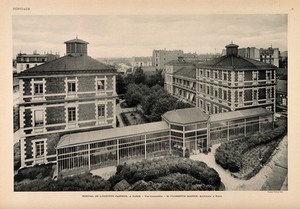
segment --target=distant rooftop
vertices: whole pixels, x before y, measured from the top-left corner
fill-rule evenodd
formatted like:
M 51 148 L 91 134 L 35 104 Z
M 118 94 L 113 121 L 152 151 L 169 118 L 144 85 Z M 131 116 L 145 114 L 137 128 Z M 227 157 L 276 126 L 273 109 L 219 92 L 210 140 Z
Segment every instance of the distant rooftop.
M 178 75 L 179 76 L 187 77 L 189 78 L 196 79 L 196 68 L 193 66 L 185 66 L 181 68 L 174 73 L 174 76 Z
M 177 65 L 175 66 L 195 66 L 195 63 L 186 61 L 184 58 L 184 57 L 179 56 L 178 59 L 172 60 L 166 63 L 165 65 L 169 65 L 173 66 Z
M 220 57 L 209 61 L 198 64 L 197 63 L 197 67 L 202 68 L 200 67 L 209 68 L 219 68 L 240 69 L 274 69 L 277 67 L 276 66 L 263 62 L 262 62 L 244 57 L 232 55 L 228 55 L 230 56 L 225 55 L 225 56 Z
M 152 58 L 150 57 L 133 57 L 133 61 L 136 62 L 151 62 L 152 60 Z
M 113 73 L 117 71 L 115 69 L 104 64 L 86 55 L 78 56 L 67 55 L 62 57 L 32 68 L 26 70 L 20 73 L 20 76 L 45 74 L 53 74 L 51 73 L 57 74 L 68 72 L 76 73 L 76 71 L 84 71 L 95 70 L 105 72 L 111 72 Z

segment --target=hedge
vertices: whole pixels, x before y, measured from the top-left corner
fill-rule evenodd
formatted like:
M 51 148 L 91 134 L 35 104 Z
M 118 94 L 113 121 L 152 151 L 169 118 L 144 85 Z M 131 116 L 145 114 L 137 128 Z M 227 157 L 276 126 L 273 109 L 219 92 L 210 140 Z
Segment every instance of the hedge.
M 15 191 L 110 191 L 111 189 L 111 183 L 98 176 L 91 176 L 93 175 L 89 173 L 85 173 L 79 175 L 71 176 L 59 179 L 55 181 L 51 179 L 45 180 L 40 179 L 36 179 L 27 183 L 19 184 L 15 184 Z
M 121 118 L 125 126 L 129 126 L 130 124 L 130 123 L 127 118 L 125 114 L 127 113 L 123 112 L 121 113 L 120 114 Z
M 223 167 L 224 169 L 228 169 L 231 172 L 239 172 L 242 167 L 242 155 L 249 150 L 254 148 L 260 145 L 267 144 L 273 141 L 278 141 L 286 132 L 287 128 L 287 124 L 286 120 L 280 120 L 276 123 L 276 127 L 272 130 L 265 131 L 264 133 L 257 133 L 250 136 L 245 137 L 235 141 L 226 142 L 216 149 L 215 158 L 216 163 Z M 266 162 L 276 147 L 270 143 L 271 149 L 268 153 L 264 153 L 262 157 L 262 163 Z
M 163 185 L 161 188 L 161 184 L 165 184 L 170 185 L 166 179 L 172 180 L 172 175 L 176 174 L 176 176 L 184 177 L 190 179 L 192 179 L 199 183 L 207 186 L 210 185 L 209 188 L 218 189 L 221 183 L 221 180 L 218 173 L 213 169 L 209 167 L 204 163 L 199 161 L 194 161 L 190 159 L 177 157 L 164 157 L 166 158 L 152 159 L 146 159 L 142 161 L 131 164 L 126 164 L 118 166 L 116 174 L 109 178 L 109 180 L 112 186 L 116 185 L 120 181 L 124 179 L 129 183 L 132 184 L 142 180 L 146 182 L 150 182 L 159 183 L 159 186 L 156 185 L 155 188 L 159 190 L 168 190 L 165 188 L 171 188 L 168 186 L 164 187 Z M 177 188 L 183 189 L 182 185 Z M 187 190 L 191 190 L 193 188 L 189 187 Z M 180 181 L 182 184 L 182 179 Z

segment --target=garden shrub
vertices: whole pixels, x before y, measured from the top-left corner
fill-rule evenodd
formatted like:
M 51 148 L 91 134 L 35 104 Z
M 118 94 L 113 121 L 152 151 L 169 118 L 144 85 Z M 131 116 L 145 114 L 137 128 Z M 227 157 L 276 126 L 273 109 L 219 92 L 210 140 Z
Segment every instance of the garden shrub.
M 227 167 L 230 172 L 238 172 L 240 169 L 238 165 L 237 167 L 237 164 L 233 161 L 228 161 L 227 164 L 228 167 Z
M 55 164 L 43 164 L 41 165 L 36 165 L 32 167 L 24 168 L 20 169 L 16 175 L 15 174 L 14 180 L 17 182 L 19 182 L 25 179 L 28 179 L 33 180 L 38 178 L 41 179 L 48 177 L 52 178 L 53 172 L 54 172 L 53 165 Z
M 89 173 L 84 173 L 86 174 L 82 174 L 63 178 L 56 181 L 50 179 L 48 180 L 36 179 L 27 183 L 19 184 L 15 184 L 15 191 L 109 191 L 111 188 L 111 184 L 107 181 L 102 178 L 97 176 L 93 176 Z
M 216 190 L 220 186 L 221 180 L 217 172 L 213 169 L 208 167 L 205 163 L 198 161 L 194 161 L 186 158 L 174 157 L 164 157 L 166 158 L 154 159 L 149 159 L 138 162 L 131 164 L 125 164 L 119 167 L 116 174 L 109 179 L 109 181 L 113 187 L 115 184 L 124 179 L 129 183 L 132 184 L 142 180 L 146 182 L 154 182 L 151 187 L 154 190 L 192 190 L 191 185 L 198 183 L 210 185 L 211 184 Z
M 258 146 L 266 144 L 271 147 L 269 148 L 267 153 L 263 153 L 262 160 L 261 162 L 264 163 L 268 160 L 274 150 L 279 142 L 279 140 L 286 132 L 287 127 L 286 120 L 279 120 L 276 125 L 276 127 L 272 130 L 268 130 L 262 133 L 258 133 L 233 141 L 223 143 L 216 149 L 215 158 L 216 163 L 225 169 L 227 169 L 231 172 L 238 172 L 241 168 L 242 163 L 241 161 L 243 154 L 252 149 Z M 276 144 L 274 146 L 273 142 Z

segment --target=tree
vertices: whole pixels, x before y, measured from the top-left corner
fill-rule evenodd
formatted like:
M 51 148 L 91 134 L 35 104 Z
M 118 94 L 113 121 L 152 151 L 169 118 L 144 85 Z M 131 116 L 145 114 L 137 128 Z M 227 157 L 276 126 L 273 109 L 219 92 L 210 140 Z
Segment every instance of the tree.
M 172 97 L 167 97 L 163 98 L 159 98 L 155 104 L 153 105 L 150 116 L 150 120 L 153 121 L 157 121 L 161 120 L 161 115 L 162 115 L 166 112 L 173 109 L 174 107 L 175 102 L 176 104 L 176 99 Z
M 136 69 L 134 73 L 134 80 L 135 84 L 140 84 L 145 82 L 145 75 L 142 68 L 141 69 L 140 67 Z
M 156 103 L 158 99 L 157 95 L 153 94 L 149 94 L 151 95 L 147 95 L 143 100 L 142 104 L 142 108 L 144 112 L 146 115 L 150 115 L 154 104 Z
M 124 97 L 126 102 L 129 107 L 133 107 L 137 105 L 139 103 L 140 103 L 143 97 L 141 93 L 141 90 L 139 86 L 135 84 L 129 84 L 126 89 L 126 93 L 127 92 Z
M 133 84 L 134 82 L 134 75 L 132 74 L 128 74 L 124 79 L 124 80 L 126 87 L 130 84 Z
M 164 85 L 164 78 L 162 74 L 162 70 L 157 70 L 155 74 L 150 76 L 151 77 L 147 79 L 147 85 L 150 87 L 157 85 L 160 85 L 162 88 Z
M 122 95 L 126 93 L 126 87 L 125 82 L 122 75 L 119 73 L 118 73 L 116 77 L 116 88 L 117 94 Z

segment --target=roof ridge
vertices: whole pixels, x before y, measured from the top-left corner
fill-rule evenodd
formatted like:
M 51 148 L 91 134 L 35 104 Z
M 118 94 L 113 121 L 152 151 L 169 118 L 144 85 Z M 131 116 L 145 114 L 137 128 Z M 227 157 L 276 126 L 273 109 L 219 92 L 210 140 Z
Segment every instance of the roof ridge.
M 256 61 L 256 60 L 248 58 L 241 56 L 239 57 L 242 58 L 244 60 L 248 63 L 250 63 L 252 67 L 258 68 L 258 66 L 256 66 L 253 62 L 249 61 L 249 59 L 252 60 Z
M 214 64 L 216 65 L 227 58 L 227 55 L 220 57 L 221 59 L 217 62 Z

